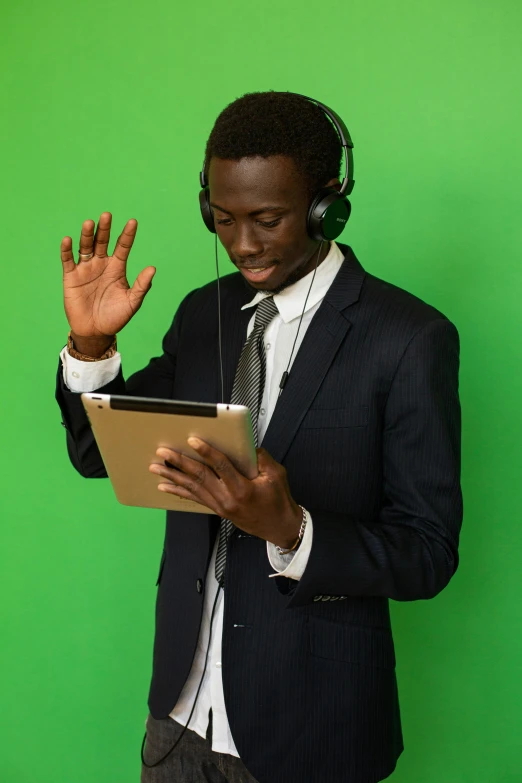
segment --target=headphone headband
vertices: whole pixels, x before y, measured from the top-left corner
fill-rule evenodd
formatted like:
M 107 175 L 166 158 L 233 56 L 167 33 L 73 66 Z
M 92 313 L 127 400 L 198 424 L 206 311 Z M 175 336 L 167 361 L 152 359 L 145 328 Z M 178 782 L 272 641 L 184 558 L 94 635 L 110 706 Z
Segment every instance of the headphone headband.
M 354 169 L 353 155 L 352 150 L 354 146 L 349 132 L 344 122 L 340 116 L 329 107 L 317 100 L 298 93 L 289 93 L 303 98 L 318 105 L 331 120 L 339 135 L 345 155 L 345 162 L 346 172 L 339 193 L 342 195 L 350 195 L 354 186 L 354 181 L 353 177 Z M 208 186 L 205 171 L 206 157 L 200 172 L 200 184 L 203 189 Z
M 345 124 L 338 114 L 324 104 L 317 100 L 301 94 L 295 93 L 291 93 L 316 104 L 330 119 L 338 132 L 345 155 L 346 172 L 339 193 L 342 195 L 350 195 L 354 186 L 354 181 L 353 177 L 354 169 L 353 155 L 352 150 L 354 146 L 349 132 Z

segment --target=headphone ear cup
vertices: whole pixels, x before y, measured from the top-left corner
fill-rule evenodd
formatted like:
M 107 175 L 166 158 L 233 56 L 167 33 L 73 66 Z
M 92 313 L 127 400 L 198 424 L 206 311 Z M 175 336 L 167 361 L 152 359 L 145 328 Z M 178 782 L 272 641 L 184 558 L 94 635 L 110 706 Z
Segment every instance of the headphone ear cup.
M 212 233 L 216 233 L 214 218 L 210 205 L 209 188 L 205 187 L 199 191 L 199 199 L 202 218 L 208 230 Z
M 333 188 L 323 188 L 317 193 L 310 206 L 307 218 L 307 230 L 310 237 L 319 241 L 335 240 L 342 232 L 351 214 L 351 205 L 348 199 Z

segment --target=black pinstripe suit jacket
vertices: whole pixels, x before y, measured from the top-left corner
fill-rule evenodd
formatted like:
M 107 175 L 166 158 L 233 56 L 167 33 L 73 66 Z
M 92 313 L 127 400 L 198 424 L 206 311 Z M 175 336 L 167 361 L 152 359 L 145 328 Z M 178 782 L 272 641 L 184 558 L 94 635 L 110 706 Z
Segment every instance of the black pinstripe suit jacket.
M 447 585 L 458 564 L 457 548 L 462 515 L 460 483 L 460 409 L 458 395 L 459 339 L 455 327 L 442 313 L 410 294 L 365 272 L 349 246 L 341 245 L 345 260 L 308 329 L 262 444 L 286 468 L 294 498 L 312 513 L 314 534 L 310 558 L 301 581 L 270 579 L 265 541 L 236 531 L 229 544 L 222 653 L 224 693 L 231 731 L 242 760 L 259 783 L 372 783 L 390 775 L 403 748 L 388 601 L 432 598 Z M 157 718 L 169 715 L 189 673 L 198 637 L 203 599 L 199 580 L 204 581 L 219 521 L 216 516 L 168 512 L 164 547 L 159 573 L 150 711 Z M 101 392 L 213 402 L 219 401 L 216 283 L 210 283 L 185 297 L 163 342 L 163 355 L 125 381 L 121 374 Z M 56 394 L 67 430 L 68 453 L 75 468 L 85 477 L 104 477 L 106 473 L 80 400 L 64 387 L 59 369 Z M 235 371 L 251 312 L 239 309 L 253 296 L 238 272 L 222 279 L 223 334 L 226 400 L 230 396 Z

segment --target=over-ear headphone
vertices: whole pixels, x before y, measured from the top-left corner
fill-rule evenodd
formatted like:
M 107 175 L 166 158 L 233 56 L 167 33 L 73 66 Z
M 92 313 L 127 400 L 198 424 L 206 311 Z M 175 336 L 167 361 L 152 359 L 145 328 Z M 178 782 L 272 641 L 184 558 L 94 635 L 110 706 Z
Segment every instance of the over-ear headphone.
M 319 241 L 328 241 L 336 239 L 342 232 L 350 216 L 351 210 L 351 204 L 347 197 L 352 192 L 354 185 L 353 143 L 347 128 L 343 121 L 335 112 L 319 101 L 300 94 L 293 93 L 315 104 L 322 109 L 332 122 L 338 132 L 345 154 L 346 172 L 339 191 L 331 187 L 326 187 L 319 190 L 312 200 L 307 215 L 307 232 L 310 237 Z M 205 224 L 210 232 L 216 233 L 213 213 L 210 204 L 209 187 L 205 172 L 205 160 L 200 175 L 201 188 L 199 198 L 202 217 Z

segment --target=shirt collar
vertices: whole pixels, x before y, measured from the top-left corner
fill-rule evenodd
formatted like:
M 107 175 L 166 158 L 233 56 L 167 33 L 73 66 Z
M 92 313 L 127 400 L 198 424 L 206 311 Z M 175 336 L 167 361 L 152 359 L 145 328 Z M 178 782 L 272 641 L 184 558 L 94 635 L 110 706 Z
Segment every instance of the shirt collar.
M 314 272 L 313 270 L 305 276 L 279 293 L 273 296 L 283 322 L 288 323 L 313 307 L 323 299 L 339 270 L 344 260 L 344 255 L 336 243 L 332 241 L 327 255 L 323 261 L 317 268 L 314 282 L 307 301 L 305 310 L 303 312 L 303 306 Z M 263 299 L 271 295 L 265 292 L 258 292 L 251 301 L 243 306 L 242 310 L 255 306 Z

